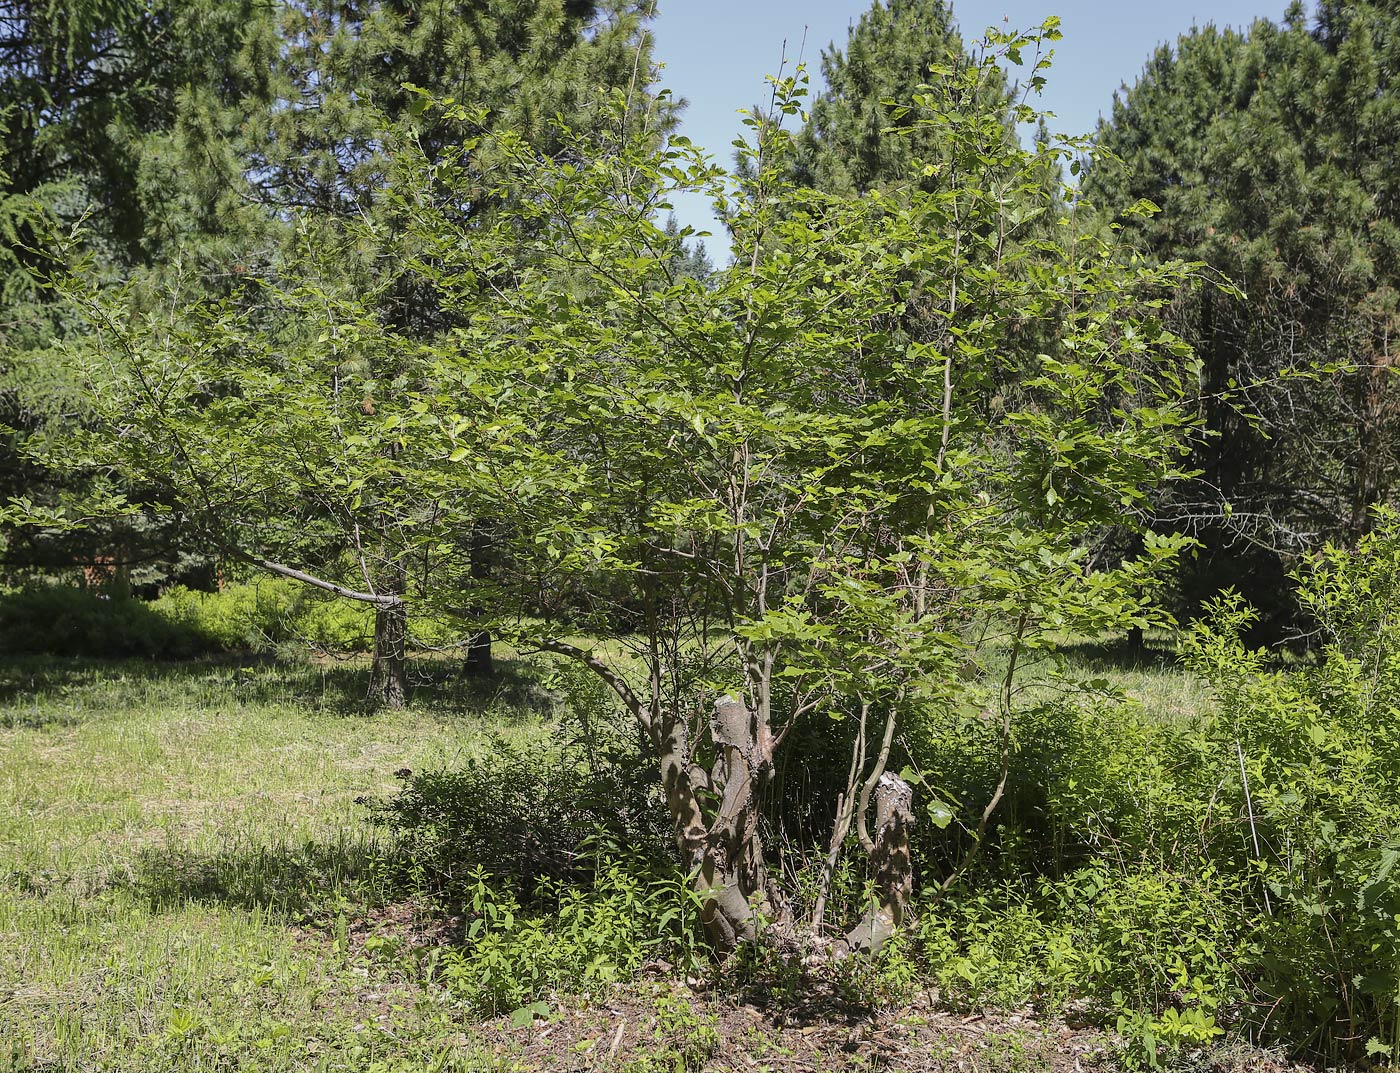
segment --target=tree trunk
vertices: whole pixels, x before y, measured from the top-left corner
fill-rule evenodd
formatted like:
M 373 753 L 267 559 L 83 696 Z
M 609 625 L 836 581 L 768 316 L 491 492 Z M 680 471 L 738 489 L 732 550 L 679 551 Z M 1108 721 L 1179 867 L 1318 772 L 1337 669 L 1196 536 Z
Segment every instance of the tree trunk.
M 374 648 L 372 653 L 369 697 L 378 705 L 392 709 L 401 709 L 406 706 L 408 695 L 406 660 L 407 606 L 403 598 L 406 592 L 407 576 L 402 564 L 390 564 L 384 594 L 398 598 L 393 603 L 376 607 Z
M 485 629 L 475 633 L 469 638 L 463 663 L 462 672 L 465 677 L 478 678 L 493 676 L 495 672 L 491 633 Z
M 1384 499 L 1385 471 L 1388 457 L 1384 441 L 1384 427 L 1387 415 L 1385 393 L 1389 369 L 1380 363 L 1385 360 L 1382 354 L 1379 359 L 1373 358 L 1374 366 L 1361 372 L 1358 403 L 1358 444 L 1354 473 L 1349 538 L 1353 546 L 1370 531 L 1372 521 L 1371 508 Z
M 875 789 L 876 822 L 870 858 L 875 882 L 876 900 L 864 919 L 845 936 L 842 944 L 847 952 L 877 953 L 895 933 L 906 917 L 912 893 L 912 870 L 909 837 L 914 818 L 912 810 L 912 788 L 899 776 L 886 772 L 880 777 Z
M 469 639 L 462 669 L 463 676 L 474 678 L 489 677 L 495 673 L 491 631 L 483 629 L 476 632 Z M 491 526 L 490 522 L 480 521 L 473 526 L 470 545 L 470 576 L 474 582 L 484 582 L 490 576 Z M 475 604 L 472 609 L 474 614 L 481 614 L 480 604 Z
M 753 715 L 737 699 L 725 698 L 716 703 L 710 730 L 719 756 L 708 774 L 692 762 L 682 728 L 676 721 L 662 731 L 658 738 L 662 781 L 680 852 L 701 900 L 702 924 L 719 957 L 726 957 L 744 943 L 756 941 L 766 926 L 787 921 L 784 910 L 768 877 L 759 827 L 759 791 L 771 768 L 771 743 Z M 702 784 L 718 801 L 708 822 L 697 790 Z
M 598 674 L 623 700 L 656 749 L 662 788 L 682 861 L 700 903 L 702 923 L 717 955 L 722 959 L 771 930 L 792 939 L 793 921 L 788 903 L 768 873 L 759 825 L 761 792 L 772 775 L 775 744 L 762 704 L 756 713 L 731 696 L 716 701 L 708 730 L 716 755 L 709 771 L 696 762 L 683 716 L 664 707 L 655 688 L 647 703 L 616 672 L 585 650 L 558 640 L 545 640 L 540 647 L 575 658 Z M 867 808 L 872 790 L 876 811 L 873 837 L 861 823 L 861 840 L 871 860 L 877 895 L 868 915 L 832 948 L 836 953 L 877 952 L 900 927 L 908 911 L 913 884 L 909 836 L 913 823 L 911 786 L 899 777 L 886 771 L 863 789 L 860 809 Z M 880 762 L 882 769 L 893 730 L 892 720 L 887 726 Z
M 109 592 L 110 598 L 114 601 L 127 601 L 132 597 L 131 568 L 125 557 L 124 548 L 118 551 L 119 558 L 115 567 Z

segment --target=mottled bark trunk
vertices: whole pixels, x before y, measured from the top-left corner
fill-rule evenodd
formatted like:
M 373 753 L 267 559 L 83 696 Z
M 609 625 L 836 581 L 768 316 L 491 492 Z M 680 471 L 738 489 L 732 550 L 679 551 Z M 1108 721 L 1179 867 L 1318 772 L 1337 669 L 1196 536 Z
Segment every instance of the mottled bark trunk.
M 691 873 L 701 901 L 702 921 L 708 936 L 721 957 L 729 955 L 743 943 L 756 941 L 766 925 L 785 922 L 786 915 L 768 876 L 759 828 L 759 791 L 771 768 L 771 744 L 762 725 L 741 702 L 728 697 L 716 703 L 710 729 L 718 757 L 709 773 L 694 764 L 679 723 L 664 729 L 658 740 L 662 782 L 682 858 Z M 718 799 L 708 820 L 698 792 L 703 785 L 706 797 Z
M 408 693 L 405 649 L 406 635 L 406 609 L 402 603 L 395 606 L 377 609 L 375 619 L 375 639 L 372 657 L 369 696 L 378 705 L 392 709 L 401 709 L 406 706 Z
M 912 869 L 909 836 L 913 823 L 912 788 L 899 776 L 887 772 L 880 777 L 874 792 L 876 819 L 869 853 L 875 884 L 875 901 L 866 915 L 844 938 L 842 944 L 847 952 L 876 953 L 897 932 L 907 914 L 912 892 Z

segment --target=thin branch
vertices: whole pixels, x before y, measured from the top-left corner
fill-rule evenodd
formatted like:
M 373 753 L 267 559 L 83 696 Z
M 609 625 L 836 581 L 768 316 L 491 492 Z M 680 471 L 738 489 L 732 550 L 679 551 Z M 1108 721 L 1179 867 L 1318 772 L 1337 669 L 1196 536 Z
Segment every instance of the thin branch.
M 272 573 L 327 591 L 344 598 L 369 604 L 378 608 L 387 609 L 404 606 L 406 601 L 398 596 L 377 594 L 357 591 L 323 579 L 297 569 L 252 555 L 234 547 L 224 546 L 221 550 L 234 558 Z
M 586 666 L 606 682 L 624 703 L 635 718 L 644 726 L 650 726 L 645 707 L 635 692 L 618 673 L 587 650 L 565 642 L 553 639 L 545 639 L 536 643 L 540 650 L 564 655 Z

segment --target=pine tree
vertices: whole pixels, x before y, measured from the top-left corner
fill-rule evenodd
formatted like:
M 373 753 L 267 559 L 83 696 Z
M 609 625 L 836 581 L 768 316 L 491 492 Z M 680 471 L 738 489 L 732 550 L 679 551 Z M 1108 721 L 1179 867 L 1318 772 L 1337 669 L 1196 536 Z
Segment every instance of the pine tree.
M 917 87 L 937 79 L 936 70 L 966 64 L 966 50 L 944 0 L 877 0 L 851 30 L 844 50 L 833 45 L 822 51 L 821 66 L 827 88 L 813 100 L 809 122 L 798 139 L 797 180 L 830 192 L 853 193 L 911 178 L 915 160 L 932 161 L 941 157 L 940 147 L 930 130 L 917 125 L 918 113 L 907 107 Z M 1007 88 L 998 80 L 984 89 L 988 95 L 1004 94 Z
M 7 111 L 3 134 L 8 192 L 43 197 L 67 220 L 86 215 L 90 244 L 100 243 L 107 258 L 127 266 L 149 260 L 154 254 L 142 180 L 147 136 L 172 127 L 185 87 L 221 81 L 226 77 L 225 59 L 260 5 L 245 0 L 0 0 L 0 97 Z
M 82 475 L 48 470 L 25 458 L 24 443 L 51 422 L 80 414 L 73 383 L 50 350 L 55 341 L 80 329 L 73 309 L 39 286 L 39 275 L 52 267 L 52 235 L 82 224 L 94 270 L 107 280 L 120 279 L 163 256 L 143 187 L 147 138 L 173 124 L 185 85 L 214 81 L 252 3 L 197 0 L 0 0 L 0 161 L 5 169 L 0 181 L 0 385 L 0 485 L 5 493 L 50 498 L 72 488 Z M 99 545 L 116 540 L 95 530 L 56 541 L 10 543 L 2 558 L 11 569 L 60 566 L 93 558 Z M 144 535 L 127 533 L 122 539 L 144 545 L 137 553 L 151 578 L 178 568 L 171 533 L 159 526 Z
M 1182 581 L 1185 611 L 1226 583 L 1236 585 L 1271 612 L 1275 635 L 1292 615 L 1283 576 L 1299 555 L 1328 539 L 1355 539 L 1367 529 L 1370 505 L 1386 498 L 1400 473 L 1400 430 L 1390 368 L 1397 326 L 1396 284 L 1400 255 L 1397 209 L 1397 94 L 1391 82 L 1400 35 L 1396 14 L 1379 4 L 1328 3 L 1311 29 L 1300 4 L 1293 5 L 1281 26 L 1259 19 L 1246 36 L 1206 27 L 1157 52 L 1137 84 L 1118 101 L 1099 141 L 1122 158 L 1127 168 L 1093 167 L 1084 184 L 1091 197 L 1121 209 L 1145 197 L 1163 209 L 1152 221 L 1134 226 L 1156 256 L 1203 261 L 1237 283 L 1246 297 L 1239 303 L 1206 286 L 1182 296 L 1176 319 L 1204 362 L 1202 399 L 1212 436 L 1198 449 L 1199 481 L 1163 506 L 1167 522 L 1192 528 L 1204 547 Z M 1311 367 L 1341 366 L 1339 371 L 1311 379 L 1300 375 Z
M 350 256 L 339 267 L 346 286 L 378 296 L 378 312 L 385 326 L 425 341 L 452 327 L 453 319 L 410 266 L 418 252 L 404 247 L 394 202 L 384 199 L 393 162 L 385 147 L 410 131 L 427 164 L 451 163 L 488 173 L 491 161 L 490 134 L 507 129 L 546 156 L 561 152 L 552 126 L 555 115 L 571 115 L 575 129 L 587 130 L 602 113 L 611 91 L 641 91 L 650 78 L 649 44 L 641 29 L 647 6 L 627 3 L 604 10 L 592 0 L 536 0 L 530 3 L 461 2 L 429 7 L 397 0 L 352 0 L 286 8 L 280 35 L 288 44 L 274 64 L 270 86 L 275 104 L 237 125 L 235 161 L 248 199 L 281 214 L 292 212 L 334 244 L 348 223 L 359 241 L 339 244 Z M 398 602 L 377 609 L 375 658 L 370 691 L 394 707 L 404 701 L 405 604 Z M 361 530 L 379 540 L 377 589 L 405 597 L 413 558 L 422 554 L 390 521 L 397 511 L 374 517 L 371 489 Z M 489 571 L 491 522 L 483 519 L 456 537 L 468 576 L 479 588 Z M 362 407 L 373 414 L 375 392 L 394 391 L 404 372 L 353 356 L 342 370 L 367 385 Z M 490 633 L 475 631 L 464 668 L 475 674 L 491 671 Z M 459 112 L 433 110 L 431 122 L 419 118 L 427 99 L 450 99 L 464 106 Z M 490 211 L 492 198 L 484 195 L 457 207 L 466 220 Z M 456 159 L 470 140 L 478 138 L 480 161 Z M 469 600 L 465 613 L 481 614 L 481 604 Z
M 492 212 L 492 136 L 508 129 L 546 156 L 560 153 L 553 121 L 564 114 L 578 131 L 601 125 L 614 92 L 649 100 L 650 44 L 643 28 L 651 3 L 638 0 L 462 0 L 428 5 L 400 0 L 277 0 L 270 2 L 67 0 L 66 5 L 19 4 L 40 48 L 57 57 L 33 99 L 59 98 L 64 79 L 79 86 L 71 116 L 44 136 L 53 152 L 92 162 L 92 176 L 118 176 L 112 183 L 73 171 L 59 216 L 88 213 L 89 248 L 99 277 L 118 285 L 137 312 L 212 302 L 247 306 L 312 250 L 328 301 L 366 299 L 378 324 L 425 343 L 454 321 L 412 266 L 418 253 L 407 238 L 391 190 L 396 148 L 410 143 L 426 165 L 464 168 L 479 175 L 478 196 L 455 204 L 465 222 Z M 392 593 L 405 587 L 414 542 L 387 531 L 390 509 L 402 521 L 403 489 L 367 486 L 353 512 L 336 517 L 302 496 L 284 452 L 285 479 L 269 478 L 239 514 L 200 518 L 181 509 L 189 540 L 250 547 L 266 557 L 292 552 L 331 575 L 346 567 L 346 524 L 373 543 L 384 576 L 374 582 Z M 360 419 L 368 421 L 402 382 L 401 358 L 366 344 L 339 349 L 326 392 L 355 390 Z M 314 350 L 303 337 L 310 320 L 286 317 L 267 326 L 291 352 Z M 464 560 L 483 559 L 489 525 L 476 525 L 455 537 Z M 23 364 L 40 372 L 54 367 L 39 347 L 26 347 Z M 128 81 L 134 88 L 131 102 L 95 98 Z M 163 494 L 158 482 L 128 494 L 157 505 Z M 389 692 L 402 689 L 401 668 L 382 681 Z M 424 108 L 430 99 L 455 101 L 457 108 Z M 105 116 L 121 107 L 129 117 L 114 125 Z M 17 486 L 34 479 L 16 470 Z M 48 18 L 51 6 L 70 21 Z M 380 625 L 402 634 L 402 622 Z
M 208 85 L 185 96 L 179 120 L 154 154 L 164 161 L 165 216 L 172 233 L 201 234 L 196 288 L 217 290 L 236 303 L 249 278 L 275 285 L 284 274 L 303 277 L 310 250 L 329 306 L 341 299 L 367 309 L 379 328 L 425 344 L 457 323 L 414 265 L 425 253 L 411 244 L 393 188 L 400 148 L 411 142 L 418 165 L 462 170 L 476 177 L 473 197 L 455 200 L 453 210 L 468 228 L 488 219 L 501 195 L 492 179 L 493 139 L 504 130 L 547 157 L 564 151 L 554 132 L 557 115 L 569 115 L 575 130 L 600 129 L 616 92 L 647 100 L 651 73 L 646 4 L 545 0 L 509 3 L 477 0 L 425 6 L 396 0 L 334 0 L 320 3 L 285 2 L 248 29 L 232 66 L 243 81 Z M 327 511 L 309 510 L 291 491 L 311 478 L 291 461 L 259 503 L 246 503 L 240 517 L 216 519 L 222 546 L 256 550 L 258 559 L 294 560 L 376 594 L 376 648 L 370 691 L 390 706 L 404 702 L 406 609 L 411 579 L 427 574 L 424 556 L 448 554 L 440 544 L 425 548 L 420 538 L 436 507 L 426 494 L 413 517 L 414 490 L 395 485 L 397 469 L 391 456 L 374 467 L 379 476 Z M 323 343 L 337 357 L 324 389 L 332 396 L 355 391 L 360 422 L 371 418 L 405 388 L 412 359 L 373 345 L 374 330 L 362 325 L 364 344 Z M 463 562 L 459 577 L 467 589 L 482 587 L 491 557 L 492 523 L 487 518 L 445 538 Z M 490 668 L 490 635 L 478 629 L 469 648 L 468 669 Z M 304 349 L 306 321 L 277 324 L 290 346 Z M 153 281 L 165 289 L 184 285 L 174 265 L 164 264 Z M 469 618 L 485 610 L 470 594 L 458 609 Z

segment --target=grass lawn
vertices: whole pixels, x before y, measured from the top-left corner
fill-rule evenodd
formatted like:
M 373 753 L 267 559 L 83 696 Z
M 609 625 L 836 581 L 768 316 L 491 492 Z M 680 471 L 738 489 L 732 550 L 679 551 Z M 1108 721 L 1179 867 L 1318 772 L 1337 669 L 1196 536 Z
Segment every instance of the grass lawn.
M 390 791 L 399 768 L 444 764 L 482 746 L 487 729 L 529 733 L 538 720 L 527 710 L 486 694 L 430 703 L 404 714 L 359 711 L 345 667 L 103 665 L 33 661 L 0 668 L 0 1069 L 265 1069 L 420 1068 L 482 1067 L 451 1008 L 384 959 L 369 958 L 350 935 L 365 924 L 358 908 L 374 902 L 379 837 L 356 798 Z

